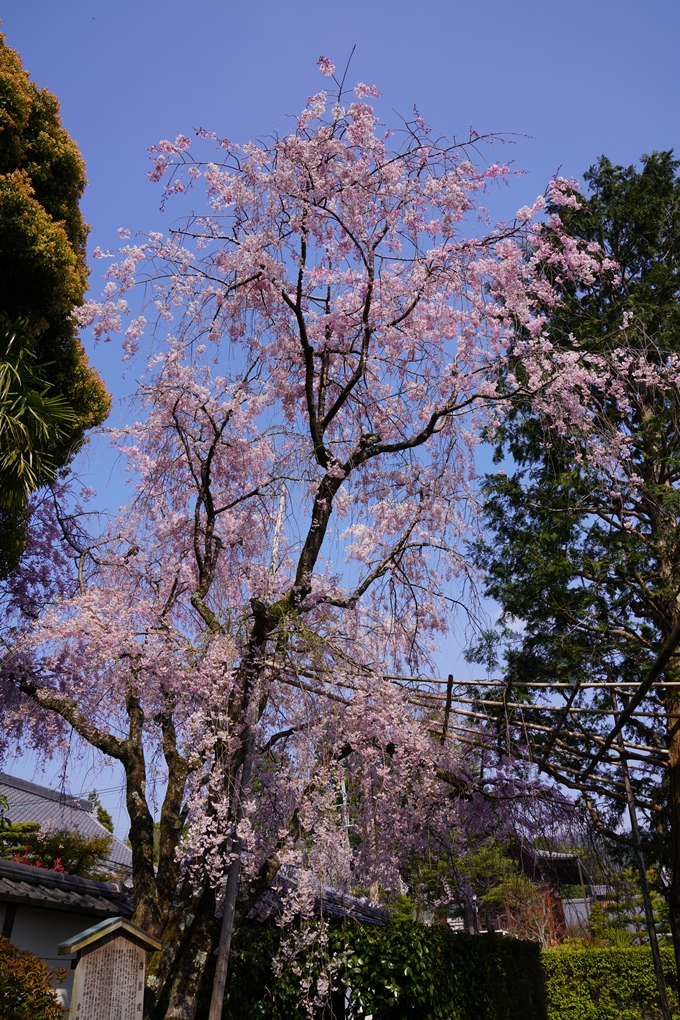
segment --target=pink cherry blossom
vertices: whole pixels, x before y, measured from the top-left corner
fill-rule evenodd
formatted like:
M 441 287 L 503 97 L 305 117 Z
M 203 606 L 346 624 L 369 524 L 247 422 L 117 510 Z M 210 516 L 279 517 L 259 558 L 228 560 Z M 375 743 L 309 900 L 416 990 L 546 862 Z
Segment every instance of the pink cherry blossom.
M 71 744 L 72 736 L 123 765 L 131 827 L 137 923 L 164 938 L 163 962 L 174 960 L 176 910 L 212 910 L 228 869 L 238 876 L 242 903 L 252 903 L 283 866 L 296 873 L 301 896 L 319 882 L 404 888 L 410 859 L 432 852 L 460 862 L 472 833 L 513 824 L 526 806 L 522 784 L 502 760 L 478 779 L 478 759 L 417 696 L 418 684 L 396 684 L 390 676 L 426 674 L 452 623 L 452 609 L 476 581 L 464 552 L 475 531 L 474 449 L 513 397 L 532 402 L 565 435 L 592 436 L 588 455 L 615 471 L 627 447 L 599 439 L 588 411 L 593 391 L 624 402 L 623 372 L 646 380 L 652 367 L 617 349 L 604 356 L 554 348 L 546 331 L 545 309 L 556 304 L 555 278 L 583 285 L 616 268 L 565 234 L 557 214 L 539 224 L 544 198 L 522 208 L 514 222 L 490 227 L 482 203 L 487 187 L 510 176 L 507 165 L 474 166 L 481 135 L 464 144 L 447 142 L 419 117 L 391 136 L 362 98 L 326 116 L 327 95 L 311 96 L 289 133 L 239 145 L 199 129 L 194 150 L 184 135 L 154 147 L 152 177 L 174 203 L 192 186 L 194 195 L 170 233 L 123 246 L 106 273 L 103 300 L 87 302 L 73 317 L 100 339 L 123 333 L 124 358 L 141 357 L 134 421 L 109 434 L 129 480 L 129 499 L 119 513 L 97 516 L 85 508 L 85 493 L 57 487 L 37 498 L 23 571 L 5 584 L 5 655 L 1 674 L 5 748 L 14 740 L 50 756 Z M 147 772 L 164 782 L 163 844 L 156 871 Z M 547 190 L 552 205 L 574 205 L 576 182 L 557 179 Z M 377 89 L 359 84 L 356 95 L 377 97 Z M 324 75 L 335 70 L 327 58 L 319 58 Z
M 317 65 L 323 74 L 327 76 L 332 76 L 335 70 L 335 66 L 328 57 L 320 56 L 317 61 Z
M 354 90 L 357 98 L 362 98 L 367 97 L 378 98 L 382 95 L 374 84 L 368 85 L 360 82 L 356 85 Z

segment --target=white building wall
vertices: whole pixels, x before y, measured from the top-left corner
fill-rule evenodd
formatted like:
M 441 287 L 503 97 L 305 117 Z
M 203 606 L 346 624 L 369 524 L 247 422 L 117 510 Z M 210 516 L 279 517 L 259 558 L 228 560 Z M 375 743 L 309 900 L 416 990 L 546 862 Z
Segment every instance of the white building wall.
M 99 918 L 82 914 L 73 914 L 63 911 L 42 909 L 17 905 L 10 941 L 18 948 L 28 950 L 45 962 L 49 969 L 53 971 L 59 968 L 67 968 L 69 973 L 59 987 L 63 1004 L 68 1008 L 73 979 L 71 961 L 76 956 L 57 956 L 58 944 L 70 938 L 96 923 Z M 0 930 L 3 926 L 8 904 L 0 902 Z

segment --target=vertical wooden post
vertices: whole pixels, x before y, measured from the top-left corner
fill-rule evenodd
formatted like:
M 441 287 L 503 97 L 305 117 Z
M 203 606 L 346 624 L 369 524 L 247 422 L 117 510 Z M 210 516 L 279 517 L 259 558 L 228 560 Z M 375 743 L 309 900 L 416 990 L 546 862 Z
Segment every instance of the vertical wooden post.
M 641 888 L 645 912 L 646 924 L 652 955 L 663 1020 L 672 1020 L 672 1016 L 667 991 L 654 920 L 653 909 L 640 837 L 634 793 L 630 778 L 623 734 L 623 730 L 619 730 L 617 739 L 625 788 L 632 834 L 640 875 Z M 618 699 L 613 688 L 611 694 L 615 717 L 618 717 Z
M 235 835 L 231 842 L 231 861 L 228 873 L 219 943 L 215 976 L 213 986 L 208 1020 L 221 1020 L 224 998 L 237 895 L 240 875 L 242 842 L 236 833 L 236 829 L 244 814 L 244 802 L 251 776 L 253 761 L 253 742 L 252 727 L 249 727 L 248 741 L 240 779 L 235 816 Z M 252 711 L 252 704 L 247 711 L 249 716 Z
M 448 728 L 452 701 L 453 679 L 453 674 L 448 674 L 445 709 L 442 733 L 440 739 L 440 743 L 444 746 Z

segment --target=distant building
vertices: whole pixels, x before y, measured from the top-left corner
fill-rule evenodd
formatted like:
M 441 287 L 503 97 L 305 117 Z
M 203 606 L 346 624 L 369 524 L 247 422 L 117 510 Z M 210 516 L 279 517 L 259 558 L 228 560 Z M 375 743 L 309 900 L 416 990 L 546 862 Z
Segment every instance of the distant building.
M 0 793 L 6 797 L 9 805 L 7 815 L 12 823 L 35 822 L 77 832 L 87 837 L 109 836 L 111 840 L 110 857 L 103 863 L 102 867 L 123 878 L 132 876 L 132 856 L 130 848 L 108 831 L 97 819 L 94 802 L 79 798 L 0 772 Z
M 125 884 L 132 874 L 132 857 L 130 848 L 108 831 L 96 817 L 94 802 L 51 790 L 49 788 L 0 772 L 0 792 L 8 801 L 7 816 L 12 823 L 31 822 L 79 833 L 86 837 L 111 837 L 109 856 L 102 864 L 104 871 L 120 876 L 120 881 L 97 881 L 0 859 L 0 932 L 20 949 L 26 949 L 43 960 L 51 970 L 70 966 L 68 958 L 58 956 L 57 947 L 62 942 L 101 920 L 115 916 L 131 917 L 133 909 L 132 891 Z M 67 1008 L 72 984 L 72 970 L 58 989 L 62 1002 Z
M 571 934 L 578 935 L 583 935 L 587 929 L 590 918 L 590 914 L 594 905 L 599 904 L 606 907 L 612 902 L 612 889 L 606 885 L 590 884 L 587 889 L 588 895 L 564 900 L 564 906 L 566 922 Z
M 551 945 L 560 944 L 569 934 L 586 927 L 589 914 L 587 901 L 584 897 L 586 888 L 592 884 L 592 880 L 578 854 L 539 850 L 529 845 L 522 845 L 520 852 L 520 864 L 523 872 L 537 882 L 539 889 L 543 892 L 548 916 L 547 936 Z M 580 888 L 584 895 L 579 902 L 575 900 L 564 900 L 562 893 L 565 886 Z

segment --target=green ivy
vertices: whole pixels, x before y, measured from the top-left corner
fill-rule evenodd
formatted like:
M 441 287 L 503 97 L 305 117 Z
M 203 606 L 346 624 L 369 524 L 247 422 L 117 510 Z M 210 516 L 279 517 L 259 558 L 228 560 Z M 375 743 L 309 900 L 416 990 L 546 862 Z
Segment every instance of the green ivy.
M 658 1005 L 658 993 L 649 947 L 642 947 L 569 950 L 563 948 L 543 951 L 542 962 L 546 977 L 548 1004 L 548 1020 L 657 1020 L 661 1015 Z M 673 949 L 662 948 L 661 953 L 669 994 L 675 1015 L 679 1015 Z

